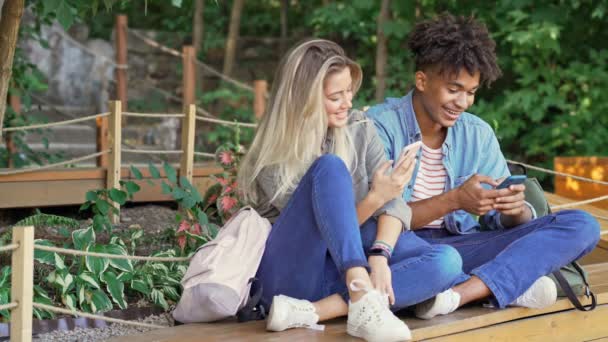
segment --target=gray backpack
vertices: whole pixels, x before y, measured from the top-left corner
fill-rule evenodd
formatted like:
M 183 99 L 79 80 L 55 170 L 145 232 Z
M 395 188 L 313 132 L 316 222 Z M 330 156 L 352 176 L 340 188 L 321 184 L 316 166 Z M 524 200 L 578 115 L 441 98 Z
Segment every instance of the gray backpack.
M 261 290 L 254 277 L 260 264 L 271 225 L 267 219 L 263 218 L 251 207 L 245 207 L 232 217 L 219 232 L 215 239 L 200 247 L 195 254 L 182 281 L 183 293 L 173 315 L 175 320 L 182 323 L 211 322 L 237 315 L 240 321 L 264 318 L 264 313 L 258 304 L 261 294 Z

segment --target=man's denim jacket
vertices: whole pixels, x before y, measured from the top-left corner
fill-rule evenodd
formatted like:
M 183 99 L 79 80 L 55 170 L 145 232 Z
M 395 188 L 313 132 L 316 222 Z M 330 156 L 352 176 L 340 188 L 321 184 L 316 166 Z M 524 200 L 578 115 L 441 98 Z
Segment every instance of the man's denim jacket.
M 489 125 L 477 116 L 464 112 L 460 116 L 453 127 L 448 128 L 446 138 L 442 146 L 443 156 L 443 161 L 447 174 L 445 192 L 459 186 L 474 174 L 480 174 L 496 179 L 510 175 L 506 161 L 500 149 L 499 144 L 493 131 Z M 367 111 L 367 116 L 374 120 L 379 135 L 384 144 L 387 157 L 391 160 L 397 160 L 404 146 L 422 139 L 421 133 L 416 118 L 412 102 L 412 92 L 401 98 L 387 98 L 385 102 L 371 107 Z M 467 234 L 479 231 L 481 225 L 472 215 L 462 210 L 459 210 L 444 216 L 445 228 L 453 234 Z M 494 229 L 503 229 L 500 220 L 500 213 L 492 210 L 481 218 L 485 228 Z M 406 202 L 410 201 L 419 167 L 421 148 L 416 161 L 416 167 L 411 180 L 404 192 L 403 197 Z

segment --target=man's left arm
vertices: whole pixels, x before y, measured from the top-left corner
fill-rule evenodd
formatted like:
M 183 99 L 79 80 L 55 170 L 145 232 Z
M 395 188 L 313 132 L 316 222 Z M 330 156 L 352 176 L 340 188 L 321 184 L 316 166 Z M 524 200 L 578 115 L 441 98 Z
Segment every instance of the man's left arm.
M 510 228 L 527 222 L 534 218 L 534 214 L 531 205 L 526 202 L 524 192 L 526 187 L 522 184 L 510 185 L 508 194 L 495 199 L 494 209 L 485 215 L 484 219 L 487 223 L 495 225 L 498 228 Z M 497 180 L 501 181 L 510 175 L 506 161 L 503 155 L 496 137 L 490 129 L 489 136 L 486 140 L 490 142 L 485 154 L 484 154 L 480 163 L 480 174 L 485 175 Z

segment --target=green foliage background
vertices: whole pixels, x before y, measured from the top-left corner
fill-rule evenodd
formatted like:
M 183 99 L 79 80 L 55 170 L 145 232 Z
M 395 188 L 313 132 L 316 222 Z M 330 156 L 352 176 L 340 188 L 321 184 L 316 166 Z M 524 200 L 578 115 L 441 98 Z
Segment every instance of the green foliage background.
M 403 96 L 411 87 L 413 66 L 406 42 L 408 34 L 416 21 L 432 17 L 445 11 L 460 15 L 473 15 L 487 25 L 496 42 L 503 77 L 490 88 L 479 91 L 476 103 L 470 110 L 490 123 L 495 129 L 507 157 L 551 168 L 554 156 L 608 155 L 604 144 L 608 141 L 608 101 L 604 95 L 608 88 L 608 0 L 515 0 L 511 1 L 401 0 L 391 2 L 391 18 L 383 27 L 389 39 L 387 76 L 387 96 Z M 355 0 L 312 1 L 290 0 L 288 16 L 289 45 L 307 37 L 316 36 L 336 40 L 363 66 L 364 84 L 356 99 L 356 106 L 372 105 L 375 81 L 376 20 L 381 1 Z M 67 24 L 76 21 L 88 21 L 93 36 L 110 38 L 115 13 L 128 14 L 130 27 L 171 32 L 173 39 L 166 44 L 177 47 L 191 39 L 194 0 L 155 1 L 99 0 L 83 5 L 71 0 L 51 0 L 58 7 L 40 6 L 42 12 Z M 241 23 L 241 36 L 280 37 L 280 0 L 250 0 L 245 2 Z M 227 33 L 232 1 L 206 0 L 204 15 L 205 32 L 199 57 L 206 61 L 210 55 L 221 55 Z M 250 115 L 250 101 L 232 101 L 236 105 L 224 109 L 223 118 L 235 114 L 232 119 Z M 234 90 L 219 90 L 199 97 L 201 103 L 235 100 Z M 231 133 L 218 130 L 209 135 L 216 144 Z M 241 63 L 240 67 L 258 73 L 256 66 Z M 174 33 L 179 33 L 183 40 L 176 40 Z M 271 69 L 265 77 L 272 81 Z M 18 71 L 16 77 L 28 77 Z M 258 51 L 263 55 L 271 52 Z

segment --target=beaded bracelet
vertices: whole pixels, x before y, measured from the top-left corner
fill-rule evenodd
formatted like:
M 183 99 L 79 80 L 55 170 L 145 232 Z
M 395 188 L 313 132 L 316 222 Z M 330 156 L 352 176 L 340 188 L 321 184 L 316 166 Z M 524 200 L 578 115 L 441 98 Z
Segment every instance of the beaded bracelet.
M 389 244 L 381 240 L 377 240 L 373 243 L 372 248 L 372 249 L 377 248 L 379 248 L 386 249 L 389 253 L 391 256 L 393 252 L 394 251 L 392 246 Z

